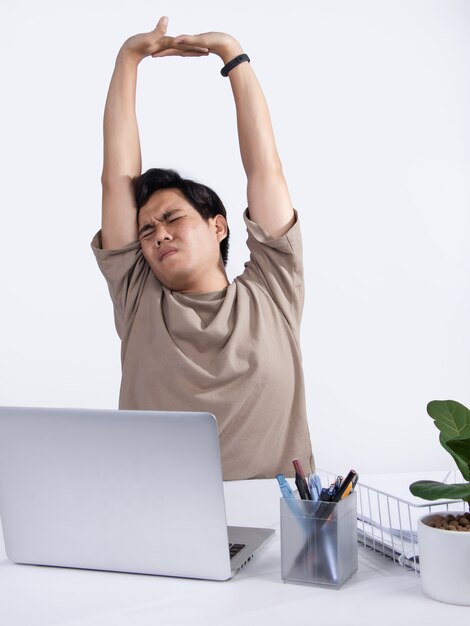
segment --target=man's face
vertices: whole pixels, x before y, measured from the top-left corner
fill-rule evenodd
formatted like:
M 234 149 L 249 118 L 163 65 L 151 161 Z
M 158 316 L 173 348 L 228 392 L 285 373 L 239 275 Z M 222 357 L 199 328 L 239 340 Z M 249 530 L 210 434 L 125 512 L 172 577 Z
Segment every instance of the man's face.
M 138 220 L 139 238 L 144 256 L 158 280 L 171 290 L 182 292 L 213 291 L 211 277 L 220 276 L 221 259 L 219 243 L 226 235 L 226 223 L 224 218 L 220 215 L 205 221 L 178 189 L 164 189 L 154 193 L 140 210 Z

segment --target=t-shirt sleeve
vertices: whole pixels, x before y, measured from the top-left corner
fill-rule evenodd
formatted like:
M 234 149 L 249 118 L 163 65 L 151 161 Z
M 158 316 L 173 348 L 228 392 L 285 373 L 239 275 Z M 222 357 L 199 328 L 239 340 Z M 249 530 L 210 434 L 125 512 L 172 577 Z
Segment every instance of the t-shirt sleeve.
M 295 223 L 285 235 L 277 239 L 272 238 L 267 231 L 248 218 L 248 208 L 244 214 L 244 218 L 248 233 L 247 243 L 250 253 L 250 259 L 245 266 L 244 277 L 256 282 L 266 290 L 280 309 L 290 325 L 298 332 L 300 325 L 304 301 L 304 288 L 301 232 L 297 212 L 295 212 Z
M 110 250 L 102 248 L 101 230 L 94 237 L 91 243 L 91 247 L 99 267 L 107 282 L 114 309 L 115 323 L 118 334 L 121 339 L 132 324 L 139 304 L 144 286 L 149 277 L 150 269 L 143 255 L 139 241 L 133 242 L 121 249 Z

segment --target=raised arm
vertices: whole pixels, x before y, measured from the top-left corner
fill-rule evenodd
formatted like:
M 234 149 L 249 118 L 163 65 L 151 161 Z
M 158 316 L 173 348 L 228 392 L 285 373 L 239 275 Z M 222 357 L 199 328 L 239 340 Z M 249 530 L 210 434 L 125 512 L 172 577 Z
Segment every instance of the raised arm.
M 228 73 L 235 101 L 239 141 L 242 162 L 247 176 L 247 195 L 250 218 L 264 228 L 274 238 L 280 237 L 287 232 L 294 222 L 294 212 L 277 150 L 268 107 L 263 93 L 250 63 L 244 61 Z M 205 33 L 193 36 L 180 36 L 174 39 L 178 46 L 197 45 L 207 47 L 209 51 L 219 56 L 225 64 L 244 52 L 237 40 L 224 33 Z
M 105 249 L 120 248 L 136 239 L 137 233 L 136 211 L 132 179 L 141 174 L 141 160 L 139 135 L 135 109 L 135 99 L 138 62 L 121 49 L 117 58 L 106 101 L 103 126 L 104 136 L 104 150 L 102 178 L 102 244 Z
M 184 51 L 174 48 L 174 38 L 166 36 L 168 18 L 162 17 L 153 31 L 133 36 L 124 43 L 118 54 L 107 97 L 104 115 L 104 152 L 102 178 L 102 244 L 104 249 L 113 249 L 120 248 L 137 239 L 137 225 L 133 178 L 141 174 L 141 158 L 139 134 L 135 107 L 137 72 L 139 63 L 147 56 L 200 56 L 208 53 L 207 49 L 190 46 Z

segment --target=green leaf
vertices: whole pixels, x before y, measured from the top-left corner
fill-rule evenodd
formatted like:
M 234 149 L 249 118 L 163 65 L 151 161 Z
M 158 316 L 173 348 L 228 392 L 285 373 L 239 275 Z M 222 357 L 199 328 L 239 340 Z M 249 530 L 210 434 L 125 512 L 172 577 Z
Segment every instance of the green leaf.
M 447 499 L 464 500 L 470 503 L 470 483 L 454 484 L 448 484 L 432 481 L 423 480 L 415 482 L 410 485 L 410 490 L 413 495 L 428 500 Z
M 455 444 L 456 441 L 465 441 L 470 440 L 470 410 L 462 404 L 452 400 L 444 401 L 433 401 L 428 404 L 427 409 L 428 414 L 433 418 L 436 426 L 440 431 L 440 443 L 453 457 L 464 478 L 470 481 L 470 452 L 465 444 L 461 446 Z M 454 443 L 449 445 L 450 440 Z
M 452 451 L 454 457 L 460 468 L 461 463 L 466 469 L 466 476 L 464 472 L 464 477 L 468 480 L 470 480 L 470 437 L 465 439 L 451 439 L 447 440 L 446 444 L 448 448 Z

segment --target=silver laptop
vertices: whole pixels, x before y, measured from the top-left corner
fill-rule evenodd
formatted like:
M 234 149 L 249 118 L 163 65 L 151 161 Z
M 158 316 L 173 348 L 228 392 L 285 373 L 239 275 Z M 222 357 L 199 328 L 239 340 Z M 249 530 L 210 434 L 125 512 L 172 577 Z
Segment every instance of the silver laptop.
M 217 425 L 215 417 L 208 413 L 0 407 L 0 513 L 7 556 L 14 562 L 21 563 L 207 579 L 225 580 L 230 578 L 275 531 L 271 529 L 227 527 Z

